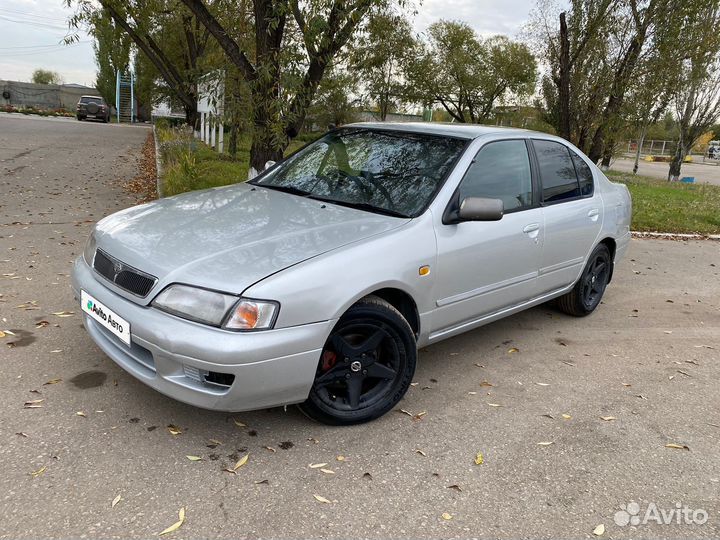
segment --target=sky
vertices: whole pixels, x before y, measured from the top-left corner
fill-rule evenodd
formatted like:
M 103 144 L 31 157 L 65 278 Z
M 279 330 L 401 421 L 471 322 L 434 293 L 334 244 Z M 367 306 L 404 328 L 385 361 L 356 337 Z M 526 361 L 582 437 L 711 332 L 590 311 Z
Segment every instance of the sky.
M 93 86 L 96 72 L 91 38 L 84 33 L 80 32 L 80 42 L 70 46 L 61 45 L 63 38 L 68 34 L 67 19 L 73 12 L 64 6 L 63 0 L 0 0 L 0 79 L 29 81 L 34 70 L 40 68 L 58 72 L 65 83 L 75 83 Z M 418 11 L 415 26 L 418 31 L 423 31 L 431 23 L 442 18 L 463 21 L 469 24 L 481 35 L 505 34 L 513 37 L 519 32 L 534 4 L 533 0 L 451 0 L 424 0 Z

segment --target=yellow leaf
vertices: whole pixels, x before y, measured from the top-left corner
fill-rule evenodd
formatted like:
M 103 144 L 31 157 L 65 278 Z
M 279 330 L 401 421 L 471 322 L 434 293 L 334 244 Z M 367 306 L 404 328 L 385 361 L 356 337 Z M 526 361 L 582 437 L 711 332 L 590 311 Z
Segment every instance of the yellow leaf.
M 664 446 L 668 448 L 679 449 L 690 450 L 688 446 L 675 443 L 669 443 Z
M 201 461 L 202 459 L 202 457 L 191 455 L 186 455 L 186 458 L 191 461 Z
M 494 407 L 502 407 L 502 405 L 494 403 L 488 403 L 489 406 Z
M 340 455 L 336 457 L 337 462 L 338 461 L 342 461 L 341 462 L 346 460 L 346 458 L 344 456 Z
M 319 495 L 314 494 L 313 496 L 317 501 L 322 503 L 331 504 L 331 501 Z
M 598 536 L 602 536 L 605 532 L 605 528 L 604 524 L 599 524 L 593 531 L 593 535 Z
M 563 419 L 568 420 L 572 419 L 572 416 L 567 414 L 562 414 Z
M 316 464 L 310 464 L 309 467 L 313 469 L 325 467 L 328 464 L 326 463 L 318 463 Z
M 177 435 L 182 434 L 182 431 L 178 427 L 171 424 L 167 428 L 169 432 L 173 435 Z
M 401 413 L 412 417 L 413 415 L 412 413 L 404 409 L 400 409 L 399 412 Z
M 235 419 L 233 419 L 234 422 L 236 426 L 241 427 L 248 427 L 244 423 Z
M 453 519 L 453 516 L 450 514 L 446 512 L 445 511 L 442 515 L 442 519 L 447 520 L 449 520 Z
M 39 469 L 30 473 L 34 479 L 35 478 L 36 478 L 44 473 L 46 469 L 46 466 L 44 466 Z
M 62 382 L 62 379 L 58 378 L 54 379 L 52 379 L 44 383 L 43 385 L 51 385 L 56 384 Z
M 178 516 L 180 520 L 159 533 L 159 537 L 160 536 L 174 532 L 182 526 L 185 520 L 185 509 L 183 506 L 179 511 Z
M 209 441 L 208 442 L 215 445 L 221 445 L 224 444 L 220 441 L 216 439 L 209 439 Z
M 484 457 L 481 451 L 476 454 L 475 460 L 474 461 L 476 465 L 482 465 L 484 462 Z
M 481 388 L 482 387 L 491 387 L 495 386 L 493 384 L 485 380 L 480 383 Z
M 85 413 L 81 411 L 78 411 L 75 413 L 77 416 L 86 417 L 86 414 Z
M 2 331 L 0 331 L 0 338 L 2 338 L 6 337 L 6 333 Z
M 604 421 L 612 421 L 616 420 L 616 417 L 612 416 L 601 416 L 600 418 Z
M 335 474 L 335 472 L 329 469 L 323 468 L 321 468 L 320 471 L 326 474 Z
M 511 354 L 519 352 L 519 349 L 515 347 L 511 347 L 507 352 L 509 354 Z
M 232 470 L 234 472 L 246 464 L 249 458 L 249 454 L 247 454 L 239 460 L 235 465 Z
M 114 508 L 122 499 L 122 497 L 119 493 L 113 500 L 111 504 L 111 508 Z
M 538 445 L 543 446 L 548 446 L 554 444 L 553 442 L 539 442 Z

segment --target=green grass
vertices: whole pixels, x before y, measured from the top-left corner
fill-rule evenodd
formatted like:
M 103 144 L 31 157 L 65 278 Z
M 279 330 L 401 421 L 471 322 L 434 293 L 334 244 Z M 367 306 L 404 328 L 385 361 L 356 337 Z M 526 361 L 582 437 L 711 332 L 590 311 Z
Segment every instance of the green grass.
M 720 186 L 696 184 L 671 183 L 661 179 L 652 178 L 613 171 L 609 171 L 605 173 L 612 181 L 624 183 L 628 188 L 632 196 L 633 204 L 632 230 L 639 231 L 678 233 L 711 234 L 720 234 Z
M 249 138 L 239 139 L 237 156 L 234 160 L 227 154 L 219 154 L 211 148 L 193 137 L 186 129 L 161 127 L 156 129 L 163 166 L 163 180 L 164 195 L 169 196 L 191 191 L 227 185 L 246 181 L 249 168 L 250 142 Z M 292 153 L 307 143 L 309 134 L 291 142 L 285 154 Z M 227 136 L 225 142 L 227 146 Z

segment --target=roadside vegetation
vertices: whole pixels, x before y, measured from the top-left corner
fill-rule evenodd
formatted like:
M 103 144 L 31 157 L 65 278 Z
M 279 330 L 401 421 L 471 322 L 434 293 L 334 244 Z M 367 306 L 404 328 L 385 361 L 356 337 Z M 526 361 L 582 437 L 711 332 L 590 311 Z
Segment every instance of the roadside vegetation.
M 720 186 L 704 184 L 687 184 L 676 182 L 670 182 L 660 179 L 634 175 L 615 171 L 609 171 L 605 173 L 610 180 L 626 184 L 632 196 L 633 206 L 632 231 L 702 234 L 720 234 Z
M 17 113 L 27 115 L 53 116 L 58 117 L 75 117 L 75 112 L 64 109 L 42 109 L 34 106 L 24 107 L 16 107 L 12 105 L 4 105 L 0 107 L 0 111 L 7 113 Z
M 170 127 L 164 123 L 156 127 L 163 170 L 162 174 L 163 192 L 166 197 L 186 192 L 243 182 L 247 180 L 250 160 L 251 139 L 247 137 L 239 137 L 235 159 L 227 154 L 220 154 L 193 136 L 192 130 L 185 126 Z M 286 150 L 285 155 L 289 155 L 315 138 L 317 134 L 303 134 L 292 141 Z

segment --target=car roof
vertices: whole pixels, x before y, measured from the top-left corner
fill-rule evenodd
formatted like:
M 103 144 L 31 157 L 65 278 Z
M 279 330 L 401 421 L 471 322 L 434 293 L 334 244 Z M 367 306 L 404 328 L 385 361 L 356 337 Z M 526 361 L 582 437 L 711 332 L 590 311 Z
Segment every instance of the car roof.
M 405 132 L 410 133 L 426 134 L 460 138 L 469 139 L 473 139 L 485 135 L 493 133 L 514 134 L 522 134 L 526 135 L 533 132 L 523 129 L 473 124 L 426 122 L 408 122 L 400 123 L 378 122 L 361 122 L 342 126 L 346 128 L 351 127 Z

